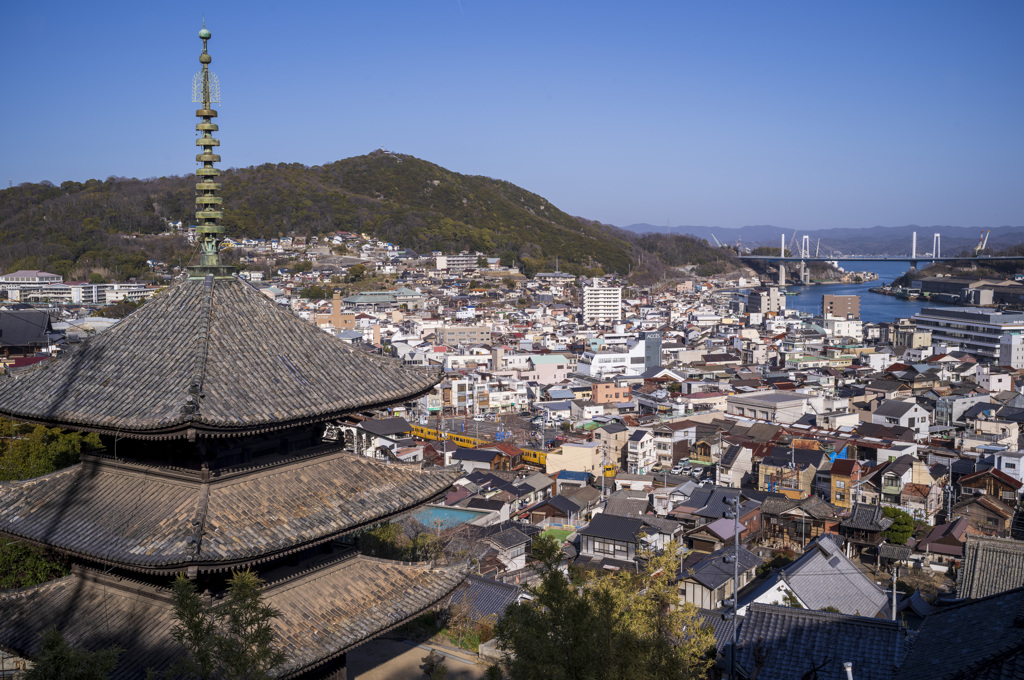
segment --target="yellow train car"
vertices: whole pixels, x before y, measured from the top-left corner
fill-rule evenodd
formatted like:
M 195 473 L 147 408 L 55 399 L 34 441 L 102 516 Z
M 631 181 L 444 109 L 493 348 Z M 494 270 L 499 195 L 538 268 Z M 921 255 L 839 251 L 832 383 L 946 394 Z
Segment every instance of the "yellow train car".
M 489 440 L 468 435 L 460 432 L 439 431 L 435 426 L 412 424 L 412 433 L 415 437 L 430 441 L 446 440 L 464 448 L 475 448 L 494 443 Z M 523 462 L 532 468 L 545 471 L 547 452 L 537 449 L 532 449 L 520 447 L 523 452 Z
M 547 453 L 544 451 L 534 449 L 520 448 L 523 452 L 523 459 L 525 463 L 529 463 L 532 466 L 537 466 L 543 470 L 546 466 L 546 457 Z
M 469 448 L 475 448 L 490 442 L 485 439 L 471 436 L 467 434 L 455 432 L 447 432 L 443 431 L 439 432 L 436 428 L 424 425 L 412 425 L 412 431 L 413 435 L 422 439 L 433 441 L 446 440 L 450 441 L 462 447 Z

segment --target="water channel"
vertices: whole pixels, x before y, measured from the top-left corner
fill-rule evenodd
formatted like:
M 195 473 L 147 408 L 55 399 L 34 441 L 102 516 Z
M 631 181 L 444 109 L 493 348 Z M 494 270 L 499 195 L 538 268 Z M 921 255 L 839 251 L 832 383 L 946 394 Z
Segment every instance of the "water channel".
M 787 296 L 786 301 L 787 308 L 814 313 L 820 313 L 823 294 L 856 295 L 860 297 L 861 320 L 865 322 L 889 322 L 902 317 L 910 317 L 917 312 L 926 304 L 930 306 L 942 306 L 936 303 L 926 303 L 921 300 L 905 300 L 900 298 L 873 293 L 868 289 L 890 283 L 909 269 L 909 262 L 856 262 L 840 261 L 838 265 L 847 271 L 872 271 L 879 275 L 878 281 L 868 281 L 858 284 L 827 284 L 804 286 L 788 286 L 787 290 L 798 294 Z

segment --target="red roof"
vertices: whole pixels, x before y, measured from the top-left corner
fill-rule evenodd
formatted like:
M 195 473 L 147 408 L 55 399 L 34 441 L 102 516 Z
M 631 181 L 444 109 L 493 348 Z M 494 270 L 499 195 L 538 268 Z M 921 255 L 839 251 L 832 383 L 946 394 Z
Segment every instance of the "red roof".
M 966 475 L 959 480 L 960 485 L 982 479 L 985 475 L 990 475 L 1014 489 L 1019 490 L 1024 484 L 1016 480 L 1000 470 L 994 468 L 990 468 L 978 472 Z
M 858 461 L 849 459 L 837 459 L 832 463 L 831 470 L 831 474 L 834 476 L 843 476 L 848 477 L 852 475 L 854 471 L 859 465 Z
M 8 366 L 15 368 L 32 365 L 46 360 L 51 357 L 45 356 L 34 356 L 32 357 L 19 357 L 14 359 Z

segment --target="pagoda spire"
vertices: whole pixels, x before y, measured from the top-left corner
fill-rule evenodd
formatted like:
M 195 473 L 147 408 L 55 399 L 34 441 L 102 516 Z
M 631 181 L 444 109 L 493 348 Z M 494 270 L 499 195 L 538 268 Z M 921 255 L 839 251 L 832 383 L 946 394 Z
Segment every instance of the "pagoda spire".
M 213 151 L 221 143 L 211 135 L 219 129 L 213 119 L 218 115 L 212 104 L 220 102 L 220 86 L 218 78 L 209 68 L 212 59 L 208 52 L 208 41 L 212 36 L 204 22 L 198 36 L 204 44 L 200 57 L 201 69 L 193 78 L 193 102 L 201 104 L 195 115 L 200 119 L 195 128 L 200 135 L 195 145 L 202 148 L 196 159 L 201 165 L 196 171 L 199 181 L 196 185 L 196 233 L 199 249 L 199 264 L 189 268 L 189 277 L 202 278 L 209 274 L 220 277 L 231 275 L 234 268 L 220 263 L 219 249 L 226 229 L 219 223 L 224 214 L 221 210 L 222 198 L 217 195 L 221 185 L 215 181 L 221 171 L 213 165 L 222 159 Z

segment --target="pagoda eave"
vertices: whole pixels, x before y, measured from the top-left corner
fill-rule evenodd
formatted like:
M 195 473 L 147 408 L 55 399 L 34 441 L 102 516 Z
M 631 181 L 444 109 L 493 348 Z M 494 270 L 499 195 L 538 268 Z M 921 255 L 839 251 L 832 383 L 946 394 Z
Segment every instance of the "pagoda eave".
M 0 414 L 19 422 L 112 436 L 122 439 L 157 441 L 179 440 L 194 441 L 201 438 L 212 439 L 234 438 L 279 432 L 295 428 L 327 423 L 364 410 L 385 409 L 417 399 L 429 393 L 443 379 L 438 375 L 436 382 L 418 392 L 393 400 L 343 409 L 311 417 L 271 423 L 234 427 L 205 423 L 199 420 L 187 420 L 162 428 L 134 429 L 127 427 L 67 420 L 52 417 L 44 418 L 0 410 Z
M 423 468 L 413 463 L 385 462 L 349 453 L 335 446 L 321 445 L 303 457 L 216 471 L 170 468 L 99 456 L 87 456 L 78 465 L 28 481 L 0 483 L 0 534 L 42 546 L 76 559 L 145 574 L 214 573 L 263 564 L 313 548 L 417 510 L 443 497 L 459 473 L 450 468 Z

